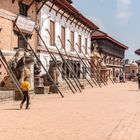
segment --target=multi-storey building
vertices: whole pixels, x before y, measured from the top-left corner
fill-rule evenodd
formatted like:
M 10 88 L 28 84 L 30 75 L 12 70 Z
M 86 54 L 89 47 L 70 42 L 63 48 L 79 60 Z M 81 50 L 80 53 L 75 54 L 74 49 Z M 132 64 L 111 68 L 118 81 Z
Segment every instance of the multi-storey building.
M 31 27 L 30 24 L 34 23 L 35 20 L 36 22 L 37 13 L 36 15 L 37 11 L 36 4 L 37 6 L 37 0 L 36 1 L 26 0 L 0 0 L 0 48 L 4 54 L 7 60 L 7 61 L 13 56 L 15 51 L 19 48 L 23 48 L 26 49 L 27 47 L 27 43 L 19 32 L 15 26 L 15 22 L 18 20 L 19 20 L 23 30 L 22 30 L 26 38 L 31 45 L 34 50 L 37 45 L 37 37 L 34 31 L 30 31 Z M 3 77 L 7 75 L 7 74 L 2 64 L 0 64 L 0 82 L 3 78 Z M 20 20 L 18 19 L 16 18 L 20 18 Z
M 124 62 L 123 60 L 125 56 L 125 50 L 129 48 L 111 37 L 105 33 L 101 31 L 97 30 L 99 31 L 95 31 L 92 35 L 92 43 L 96 41 L 99 47 L 99 52 L 100 52 L 102 57 L 102 61 L 106 64 L 107 68 L 108 74 L 110 77 L 114 77 L 116 72 L 121 72 L 123 70 L 123 66 Z M 91 48 L 92 50 L 94 49 L 92 48 Z M 93 45 L 92 46 L 93 48 Z
M 47 1 L 41 10 L 38 16 L 39 22 L 39 31 L 49 50 L 54 53 L 57 59 L 61 61 L 61 59 L 58 52 L 56 48 L 56 46 L 60 49 L 61 53 L 66 57 L 67 60 L 66 54 L 64 50 L 65 49 L 69 56 L 70 55 L 73 59 L 73 64 L 75 72 L 80 79 L 80 75 L 78 69 L 77 71 L 77 67 L 80 67 L 80 69 L 84 69 L 76 53 L 73 48 L 74 47 L 78 52 L 81 58 L 83 58 L 83 53 L 82 55 L 81 50 L 83 51 L 85 55 L 90 54 L 91 38 L 91 33 L 98 28 L 97 26 L 84 16 L 70 4 L 73 2 L 70 0 L 69 1 L 63 0 L 56 0 L 52 1 Z M 43 44 L 41 40 L 39 38 L 37 50 L 41 60 L 46 68 L 50 67 L 49 66 L 49 62 L 51 59 Z M 67 70 L 65 63 L 63 63 L 63 67 L 65 70 L 67 75 L 70 76 L 70 73 L 68 68 Z M 48 32 L 48 29 L 51 35 L 53 37 L 51 38 Z M 84 74 L 84 70 L 82 70 L 83 72 Z

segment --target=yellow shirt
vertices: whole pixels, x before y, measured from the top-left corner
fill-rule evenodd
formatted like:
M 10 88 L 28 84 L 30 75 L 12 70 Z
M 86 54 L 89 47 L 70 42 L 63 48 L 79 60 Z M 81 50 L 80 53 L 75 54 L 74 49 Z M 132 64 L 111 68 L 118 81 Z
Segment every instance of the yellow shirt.
M 29 82 L 25 81 L 24 81 L 22 82 L 21 83 L 21 87 L 22 91 L 28 91 L 30 89 L 30 85 Z

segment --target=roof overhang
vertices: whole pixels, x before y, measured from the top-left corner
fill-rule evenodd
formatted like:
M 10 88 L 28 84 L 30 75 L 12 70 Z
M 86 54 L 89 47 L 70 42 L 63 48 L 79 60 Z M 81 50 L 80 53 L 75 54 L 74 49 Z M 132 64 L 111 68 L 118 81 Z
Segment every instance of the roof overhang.
M 96 34 L 96 36 L 93 32 L 91 39 L 92 37 L 92 41 L 94 39 L 106 39 L 118 45 L 126 50 L 129 48 L 125 45 L 119 42 L 105 33 L 101 31 L 98 32 L 101 34 Z
M 98 27 L 94 24 L 94 23 L 84 16 L 77 10 L 71 5 L 67 2 L 64 0 L 53 0 L 50 2 L 55 3 L 55 5 L 63 9 L 68 13 L 74 17 L 75 19 L 79 20 L 82 24 L 86 26 L 90 29 L 92 30 L 96 30 L 100 28 Z

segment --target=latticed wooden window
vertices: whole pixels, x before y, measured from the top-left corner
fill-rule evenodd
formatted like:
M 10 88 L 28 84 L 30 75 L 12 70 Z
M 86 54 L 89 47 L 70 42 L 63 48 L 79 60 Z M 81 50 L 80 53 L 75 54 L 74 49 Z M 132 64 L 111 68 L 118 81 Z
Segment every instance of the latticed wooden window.
M 23 3 L 19 2 L 19 14 L 25 16 L 27 16 L 28 7 L 29 6 Z
M 50 35 L 51 33 L 50 41 L 50 45 L 53 46 L 55 45 L 55 24 L 51 19 L 50 22 Z

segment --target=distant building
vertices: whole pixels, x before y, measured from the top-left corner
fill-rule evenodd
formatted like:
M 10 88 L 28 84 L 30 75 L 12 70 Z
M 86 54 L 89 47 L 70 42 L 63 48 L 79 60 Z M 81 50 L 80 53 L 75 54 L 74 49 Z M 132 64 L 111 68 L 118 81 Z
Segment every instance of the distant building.
M 111 37 L 105 33 L 101 31 L 98 30 L 98 31 L 93 32 L 92 37 L 92 44 L 95 42 L 96 41 L 99 47 L 99 51 L 102 57 L 103 62 L 106 64 L 107 68 L 108 75 L 111 77 L 114 77 L 116 72 L 121 72 L 123 69 L 124 60 L 123 60 L 125 56 L 125 50 L 129 48 Z M 92 51 L 94 49 L 93 44 L 91 48 Z
M 136 74 L 138 71 L 138 64 L 136 62 L 132 62 L 132 63 L 125 64 L 124 69 L 126 73 L 131 73 L 135 75 L 136 75 Z

